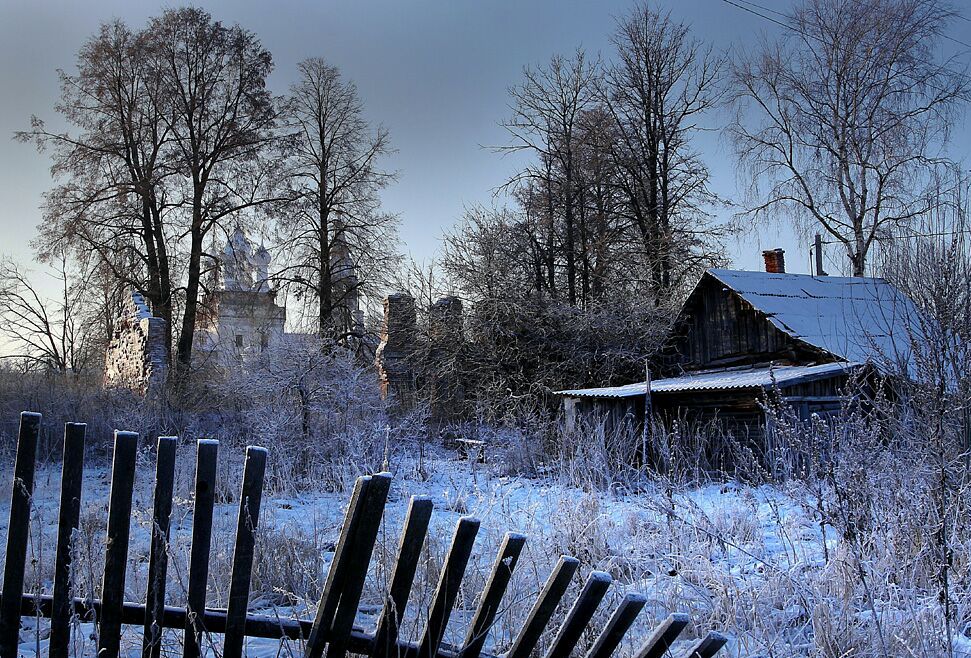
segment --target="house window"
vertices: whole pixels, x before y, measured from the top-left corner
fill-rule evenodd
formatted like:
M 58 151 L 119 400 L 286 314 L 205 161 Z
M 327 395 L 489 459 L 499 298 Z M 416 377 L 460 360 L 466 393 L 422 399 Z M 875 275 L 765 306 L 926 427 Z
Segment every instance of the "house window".
M 243 346 L 243 337 L 240 333 L 235 336 L 235 343 L 237 348 L 242 348 Z

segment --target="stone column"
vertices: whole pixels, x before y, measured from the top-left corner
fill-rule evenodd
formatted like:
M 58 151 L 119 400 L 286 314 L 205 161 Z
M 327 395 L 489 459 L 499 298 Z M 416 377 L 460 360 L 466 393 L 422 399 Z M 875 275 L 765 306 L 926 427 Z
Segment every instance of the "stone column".
M 464 388 L 462 384 L 462 366 L 460 362 L 461 349 L 464 341 L 463 330 L 463 309 L 461 300 L 453 295 L 442 298 L 431 306 L 429 314 L 430 360 L 429 366 L 429 394 L 430 410 L 432 422 L 442 426 L 462 420 L 464 411 Z
M 378 371 L 382 397 L 392 401 L 392 409 L 397 412 L 407 412 L 414 408 L 416 401 L 414 360 L 417 347 L 417 334 L 415 300 L 407 293 L 396 293 L 384 298 L 384 317 L 381 334 L 381 341 L 376 352 L 376 364 Z

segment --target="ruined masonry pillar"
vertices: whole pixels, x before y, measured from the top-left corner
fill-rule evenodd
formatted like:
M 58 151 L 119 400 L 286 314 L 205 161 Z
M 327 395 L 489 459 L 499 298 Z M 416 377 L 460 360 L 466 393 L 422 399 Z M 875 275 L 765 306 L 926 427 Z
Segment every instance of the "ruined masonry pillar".
M 411 296 L 405 293 L 394 293 L 384 299 L 384 317 L 382 325 L 381 340 L 376 352 L 376 363 L 378 370 L 382 397 L 392 401 L 392 409 L 398 412 L 407 412 L 414 408 L 416 402 L 414 358 L 417 346 L 417 335 L 415 301 Z

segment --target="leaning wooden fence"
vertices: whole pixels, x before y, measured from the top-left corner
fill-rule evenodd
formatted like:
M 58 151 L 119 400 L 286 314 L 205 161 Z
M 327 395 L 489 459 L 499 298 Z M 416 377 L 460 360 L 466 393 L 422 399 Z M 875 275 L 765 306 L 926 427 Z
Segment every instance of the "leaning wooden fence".
M 124 596 L 138 434 L 119 431 L 115 433 L 108 511 L 106 548 L 100 600 L 71 597 L 70 586 L 72 540 L 79 526 L 85 433 L 85 424 L 68 423 L 65 428 L 53 590 L 48 596 L 23 592 L 38 438 L 41 415 L 25 411 L 21 416 L 13 482 L 0 610 L 0 658 L 14 658 L 18 651 L 21 615 L 50 618 L 49 657 L 67 658 L 73 619 L 79 618 L 97 622 L 98 656 L 118 656 L 123 625 L 143 626 L 143 658 L 160 657 L 163 628 L 184 629 L 183 657 L 196 658 L 212 634 L 223 634 L 222 657 L 241 658 L 246 637 L 303 639 L 306 658 L 342 658 L 349 653 L 381 658 L 494 658 L 482 650 L 527 538 L 510 532 L 504 538 L 461 646 L 442 643 L 479 526 L 479 520 L 466 516 L 457 523 L 419 642 L 403 641 L 398 632 L 417 570 L 432 511 L 431 499 L 413 496 L 407 510 L 386 600 L 373 635 L 354 624 L 392 478 L 388 472 L 357 478 L 314 620 L 296 620 L 249 613 L 249 591 L 267 455 L 263 448 L 249 446 L 246 450 L 227 609 L 205 607 L 215 497 L 217 441 L 198 440 L 186 607 L 165 606 L 168 534 L 173 497 L 176 437 L 162 437 L 158 440 L 152 533 L 145 603 L 124 602 Z M 577 559 L 564 556 L 558 561 L 504 658 L 527 658 L 532 655 L 579 566 Z M 591 571 L 543 658 L 569 658 L 610 586 L 609 574 Z M 647 601 L 642 595 L 627 593 L 587 652 L 586 658 L 610 658 Z M 690 622 L 686 614 L 673 614 L 659 624 L 637 653 L 637 658 L 661 658 Z M 687 658 L 708 658 L 720 650 L 726 639 L 712 631 L 687 649 Z

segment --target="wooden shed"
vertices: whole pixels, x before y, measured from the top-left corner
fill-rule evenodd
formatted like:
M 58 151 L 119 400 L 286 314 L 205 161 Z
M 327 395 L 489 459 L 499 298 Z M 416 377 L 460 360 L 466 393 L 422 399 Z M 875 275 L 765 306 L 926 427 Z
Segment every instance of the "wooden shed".
M 680 311 L 660 357 L 651 366 L 657 376 L 649 384 L 652 419 L 667 423 L 717 424 L 719 430 L 758 450 L 766 448 L 766 418 L 763 405 L 767 392 L 774 391 L 804 418 L 833 413 L 840 408 L 848 378 L 856 371 L 893 362 L 907 363 L 916 310 L 911 301 L 884 279 L 817 276 L 798 274 L 711 269 L 704 274 Z M 635 435 L 644 424 L 647 387 L 644 381 L 624 386 L 561 390 L 565 422 L 568 426 L 582 419 L 598 418 L 615 429 L 627 424 Z

